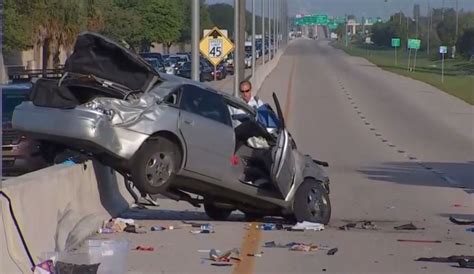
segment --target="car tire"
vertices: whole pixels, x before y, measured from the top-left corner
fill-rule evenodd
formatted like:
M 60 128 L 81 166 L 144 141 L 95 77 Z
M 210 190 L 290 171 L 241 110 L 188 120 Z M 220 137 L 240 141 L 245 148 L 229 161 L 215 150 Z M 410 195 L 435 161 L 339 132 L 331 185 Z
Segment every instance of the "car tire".
M 212 220 L 222 221 L 226 220 L 229 217 L 233 210 L 229 209 L 225 209 L 217 207 L 212 204 L 208 203 L 204 203 L 204 208 L 205 212 L 209 218 L 214 219 Z
M 294 199 L 294 214 L 297 222 L 307 221 L 311 222 L 320 223 L 326 225 L 329 223 L 331 215 L 331 206 L 329 196 L 328 194 L 319 182 L 311 178 L 306 178 L 296 191 Z
M 179 170 L 182 159 L 181 153 L 177 145 L 172 141 L 163 137 L 158 137 L 158 138 L 146 141 L 137 152 L 133 158 L 131 165 L 131 172 L 132 180 L 137 188 L 142 192 L 150 194 L 159 194 L 166 191 L 176 175 L 177 171 Z

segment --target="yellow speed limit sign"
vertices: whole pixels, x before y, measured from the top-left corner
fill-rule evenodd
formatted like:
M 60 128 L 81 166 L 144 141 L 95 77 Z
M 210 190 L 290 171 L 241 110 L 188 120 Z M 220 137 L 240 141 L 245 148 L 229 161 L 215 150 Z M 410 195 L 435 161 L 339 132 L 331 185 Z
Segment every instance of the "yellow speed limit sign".
M 211 31 L 206 34 L 201 40 L 199 45 L 200 51 L 214 66 L 217 66 L 223 59 L 227 55 L 234 50 L 234 45 L 218 28 L 214 27 Z

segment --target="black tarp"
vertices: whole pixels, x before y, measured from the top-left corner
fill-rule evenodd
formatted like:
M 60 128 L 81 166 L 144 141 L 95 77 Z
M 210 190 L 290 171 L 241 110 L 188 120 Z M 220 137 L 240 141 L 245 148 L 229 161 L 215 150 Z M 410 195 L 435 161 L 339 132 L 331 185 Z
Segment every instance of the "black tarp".
M 79 35 L 74 46 L 73 54 L 66 60 L 65 64 L 64 71 L 77 74 L 91 75 L 125 86 L 132 90 L 141 91 L 146 92 L 155 81 L 160 78 L 158 72 L 142 58 L 114 42 L 99 34 L 88 32 L 84 32 Z

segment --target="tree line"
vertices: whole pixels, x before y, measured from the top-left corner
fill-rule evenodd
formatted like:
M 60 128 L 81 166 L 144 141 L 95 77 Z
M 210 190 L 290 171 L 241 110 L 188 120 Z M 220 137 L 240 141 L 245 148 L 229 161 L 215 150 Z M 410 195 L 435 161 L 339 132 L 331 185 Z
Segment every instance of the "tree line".
M 61 49 L 71 51 L 77 36 L 80 32 L 87 31 L 97 32 L 123 44 L 134 52 L 148 51 L 153 43 L 164 43 L 168 48 L 174 43 L 182 42 L 186 43 L 191 40 L 191 0 L 149 0 L 145 1 L 137 0 L 4 0 L 4 34 L 3 47 L 4 53 L 8 54 L 14 51 L 32 49 L 36 51 L 43 48 L 44 67 L 58 66 Z M 201 30 L 215 26 L 228 29 L 230 37 L 233 33 L 233 6 L 226 4 L 207 5 L 204 0 L 200 0 L 200 24 Z M 251 13 L 247 11 L 246 30 L 250 30 Z M 257 17 L 257 23 L 261 22 L 261 18 Z M 262 28 L 257 24 L 257 32 Z
M 437 9 L 431 9 L 427 16 L 422 16 L 415 9 L 412 18 L 402 13 L 394 13 L 388 21 L 375 23 L 370 29 L 369 34 L 359 34 L 354 39 L 364 42 L 366 36 L 370 36 L 372 41 L 376 47 L 387 48 L 391 47 L 391 38 L 401 38 L 403 48 L 407 48 L 407 38 L 421 40 L 421 51 L 427 51 L 429 46 L 430 53 L 438 53 L 438 46 L 447 46 L 450 48 L 456 45 L 456 51 L 469 59 L 474 50 L 474 12 L 460 11 L 458 15 L 458 32 L 456 36 L 456 11 L 451 8 Z M 344 35 L 344 26 L 340 25 L 338 31 L 340 35 Z

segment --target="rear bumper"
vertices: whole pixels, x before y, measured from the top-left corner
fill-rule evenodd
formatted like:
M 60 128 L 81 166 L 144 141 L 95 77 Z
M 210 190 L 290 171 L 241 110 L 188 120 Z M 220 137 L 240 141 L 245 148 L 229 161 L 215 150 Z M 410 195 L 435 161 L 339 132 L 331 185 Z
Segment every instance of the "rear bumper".
M 133 131 L 120 127 L 112 125 L 107 117 L 102 113 L 84 108 L 80 106 L 73 109 L 60 109 L 54 108 L 38 107 L 29 102 L 24 102 L 15 109 L 12 121 L 13 127 L 20 131 L 26 132 L 31 136 L 37 139 L 56 142 L 72 148 L 89 150 L 90 152 L 97 153 L 103 152 L 123 159 L 130 159 L 140 146 L 148 137 L 148 135 Z

